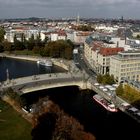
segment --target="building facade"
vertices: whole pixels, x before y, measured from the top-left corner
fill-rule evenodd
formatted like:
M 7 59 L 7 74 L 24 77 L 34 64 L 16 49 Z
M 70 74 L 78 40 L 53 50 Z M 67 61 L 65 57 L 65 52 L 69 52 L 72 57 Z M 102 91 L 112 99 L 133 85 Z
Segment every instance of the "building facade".
M 122 47 L 117 47 L 116 44 L 109 43 L 110 37 L 101 35 L 101 37 L 99 34 L 95 34 L 95 36 L 93 35 L 94 36 L 89 36 L 86 40 L 84 46 L 84 54 L 85 58 L 96 73 L 103 74 L 110 74 L 109 69 L 110 71 L 110 58 L 112 55 L 116 55 L 119 52 L 124 51 L 124 48 Z
M 117 54 L 119 55 L 113 56 L 111 57 L 110 64 L 110 74 L 114 75 L 114 77 L 118 83 L 119 83 L 125 79 L 131 80 L 134 81 L 138 81 L 139 83 L 140 79 L 140 52 L 136 51 L 127 51 L 125 52 L 121 52 Z

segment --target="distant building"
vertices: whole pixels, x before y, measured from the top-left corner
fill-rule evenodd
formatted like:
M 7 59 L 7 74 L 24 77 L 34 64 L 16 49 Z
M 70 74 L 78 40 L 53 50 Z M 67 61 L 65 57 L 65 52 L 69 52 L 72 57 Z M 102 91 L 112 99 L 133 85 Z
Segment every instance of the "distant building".
M 126 78 L 130 80 L 136 81 L 140 81 L 140 51 L 128 51 L 124 52 L 119 52 L 118 55 L 112 56 L 110 60 L 110 74 L 114 75 L 114 77 L 118 83 L 119 83 L 125 79 Z
M 65 31 L 59 30 L 60 31 L 52 32 L 50 36 L 52 42 L 53 41 L 62 40 L 66 40 L 67 39 L 67 35 L 66 35 Z
M 24 34 L 25 37 L 28 41 L 29 37 L 30 39 L 33 34 L 35 39 L 38 35 L 39 35 L 40 31 L 36 29 L 30 29 L 23 27 L 18 27 L 14 29 L 10 29 L 6 30 L 6 34 L 5 34 L 4 38 L 10 42 L 14 42 L 14 37 L 16 34 L 17 40 L 21 41 L 22 34 Z

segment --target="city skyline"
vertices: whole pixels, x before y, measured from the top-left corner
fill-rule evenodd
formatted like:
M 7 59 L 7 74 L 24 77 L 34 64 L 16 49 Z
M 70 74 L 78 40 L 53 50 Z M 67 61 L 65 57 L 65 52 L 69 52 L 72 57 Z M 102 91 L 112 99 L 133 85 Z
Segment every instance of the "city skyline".
M 134 1 L 128 0 L 117 0 L 119 1 L 111 0 L 99 0 L 101 1 L 95 0 L 77 0 L 79 1 L 71 0 L 23 0 L 25 1 L 19 0 L 6 0 L 4 1 L 0 0 L 0 19 L 7 18 L 24 18 L 33 17 L 54 18 L 63 18 L 61 17 L 67 18 L 71 18 L 76 17 L 79 13 L 80 17 L 91 18 L 119 18 L 122 16 L 126 17 L 124 18 L 140 19 L 140 14 L 139 16 L 140 8 L 140 1 L 138 0 L 132 0 Z

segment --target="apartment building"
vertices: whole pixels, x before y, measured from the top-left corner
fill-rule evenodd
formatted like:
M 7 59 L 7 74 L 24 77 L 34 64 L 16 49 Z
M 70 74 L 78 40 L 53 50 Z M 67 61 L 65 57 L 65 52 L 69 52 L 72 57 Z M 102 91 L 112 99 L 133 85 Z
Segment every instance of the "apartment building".
M 123 51 L 124 51 L 124 48 L 122 47 L 117 47 L 116 44 L 113 44 L 109 42 L 110 38 L 109 36 L 105 36 L 101 35 L 101 36 L 96 35 L 94 36 L 89 36 L 86 40 L 84 46 L 85 44 L 84 49 L 84 54 L 86 59 L 91 66 L 96 72 L 97 73 L 103 74 L 107 74 L 108 73 L 109 75 L 110 65 L 110 58 L 112 55 L 116 55 L 118 52 Z
M 17 38 L 20 42 L 21 40 L 22 34 L 24 34 L 26 39 L 27 39 L 28 41 L 29 37 L 30 39 L 33 34 L 35 39 L 38 35 L 39 35 L 40 31 L 36 29 L 30 29 L 23 27 L 18 27 L 14 29 L 10 29 L 6 30 L 6 34 L 5 34 L 4 38 L 10 42 L 14 42 L 14 36 L 16 35 Z
M 131 80 L 134 81 L 140 81 L 140 51 L 126 51 L 124 52 L 119 52 L 118 55 L 112 56 L 110 60 L 110 74 L 114 75 L 114 77 L 118 83 L 119 83 L 125 79 Z
M 96 48 L 96 46 L 93 47 L 92 52 L 92 56 L 93 62 L 97 61 L 95 62 L 97 63 L 93 64 L 95 66 L 97 73 L 104 74 L 110 74 L 110 60 L 111 56 L 115 55 L 119 52 L 124 51 L 124 48 L 121 47 L 109 48 L 104 45 L 100 46 L 98 47 L 100 48 Z

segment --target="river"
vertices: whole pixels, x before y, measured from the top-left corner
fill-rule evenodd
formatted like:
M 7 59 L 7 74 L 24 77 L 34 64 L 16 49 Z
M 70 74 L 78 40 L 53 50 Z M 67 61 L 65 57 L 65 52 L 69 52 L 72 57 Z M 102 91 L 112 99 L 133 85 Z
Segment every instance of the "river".
M 43 66 L 39 65 L 37 65 L 37 63 L 33 61 L 29 61 L 16 59 L 6 58 L 1 58 L 0 56 L 0 81 L 3 81 L 7 79 L 7 74 L 6 72 L 8 68 L 9 74 L 9 78 L 12 79 L 21 77 L 34 75 L 41 74 L 57 72 L 65 72 L 65 70 L 55 65 L 51 68 L 47 68 Z
M 67 87 L 57 88 L 40 91 L 35 92 L 24 95 L 23 96 L 27 101 L 28 105 L 32 104 L 36 102 L 37 102 L 40 97 L 49 96 L 49 98 L 59 105 L 65 112 L 79 120 L 82 125 L 84 125 L 86 132 L 90 132 L 96 136 L 97 140 L 136 140 L 140 138 L 139 132 L 140 128 L 140 124 L 139 124 L 134 120 L 122 112 L 120 111 L 116 113 L 111 113 L 106 110 L 95 101 L 94 101 L 92 97 L 92 96 L 97 93 L 93 92 L 89 93 L 91 94 L 87 94 L 87 91 L 84 92 L 79 90 L 79 88 L 75 86 L 71 86 L 73 87 Z
M 39 91 L 22 95 L 26 100 L 28 105 L 30 105 L 38 101 L 38 99 L 45 96 L 49 96 L 51 100 L 52 100 L 60 106 L 65 112 L 79 120 L 82 125 L 84 126 L 86 131 L 90 132 L 96 136 L 97 140 L 139 140 L 140 138 L 139 132 L 140 130 L 140 124 L 139 124 L 134 120 L 122 112 L 120 111 L 116 113 L 111 113 L 106 110 L 96 102 L 93 100 L 92 96 L 97 93 L 93 92 L 92 91 L 89 95 L 86 90 L 85 92 L 79 90 L 79 88 L 75 86 L 70 86 L 72 87 L 67 87 L 57 88 Z M 55 66 L 51 71 L 49 69 L 49 71 L 43 67 L 38 67 L 36 63 L 31 61 L 27 61 L 12 59 L 4 58 L 0 58 L 0 81 L 6 80 L 6 69 L 10 70 L 9 71 L 10 78 L 14 78 L 39 74 L 51 72 L 62 72 L 65 70 Z

